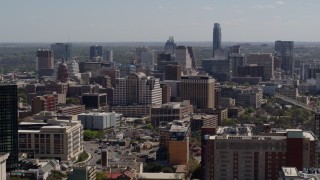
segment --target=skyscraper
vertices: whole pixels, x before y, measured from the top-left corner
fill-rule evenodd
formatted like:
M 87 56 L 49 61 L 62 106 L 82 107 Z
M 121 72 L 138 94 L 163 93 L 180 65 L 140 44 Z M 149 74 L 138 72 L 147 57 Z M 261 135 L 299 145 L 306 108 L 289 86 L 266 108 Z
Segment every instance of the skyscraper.
M 292 76 L 294 69 L 293 51 L 294 46 L 294 42 L 292 41 L 281 41 L 279 40 L 275 42 L 275 48 L 276 56 L 280 57 L 281 61 L 281 69 L 285 70 L 286 75 L 287 74 L 291 74 Z
M 96 46 L 91 46 L 90 49 L 90 60 L 94 60 L 96 58 L 102 58 L 102 46 L 98 45 L 94 45 Z
M 167 53 L 173 54 L 175 53 L 175 49 L 177 45 L 176 44 L 174 41 L 174 37 L 172 36 L 171 35 L 165 44 L 164 50 L 166 54 Z
M 191 104 L 197 109 L 200 109 L 215 108 L 215 79 L 209 76 L 183 76 L 184 77 L 181 77 L 180 87 L 179 85 L 180 92 L 180 96 L 181 100 L 190 100 Z
M 39 49 L 37 52 L 37 69 L 39 76 L 39 77 L 46 76 L 52 76 L 54 73 L 54 54 L 52 50 L 45 50 Z
M 219 23 L 215 23 L 214 25 L 213 32 L 213 58 L 214 56 L 214 51 L 218 49 L 221 49 L 221 30 L 220 25 Z
M 54 56 L 56 60 L 61 60 L 63 58 L 67 61 L 71 60 L 72 56 L 72 44 L 70 43 L 54 43 L 56 44 L 51 44 L 51 49 L 54 53 Z
M 2 84 L 1 86 L 0 84 L 0 152 L 10 153 L 9 159 L 8 157 L 7 162 L 7 169 L 11 169 L 16 167 L 18 162 L 18 119 L 17 121 L 18 115 L 18 105 L 17 86 L 15 85 L 6 85 Z

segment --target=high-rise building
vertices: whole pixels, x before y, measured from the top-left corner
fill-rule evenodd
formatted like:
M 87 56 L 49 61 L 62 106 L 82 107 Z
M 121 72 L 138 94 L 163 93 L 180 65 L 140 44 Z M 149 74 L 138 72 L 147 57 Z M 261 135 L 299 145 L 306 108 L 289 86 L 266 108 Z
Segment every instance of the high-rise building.
M 54 53 L 54 58 L 57 60 L 61 60 L 62 58 L 66 60 L 66 61 L 70 61 L 72 57 L 72 44 L 70 43 L 54 43 L 56 44 L 51 44 L 51 49 Z
M 152 51 L 148 51 L 146 52 L 142 52 L 140 58 L 140 62 L 141 66 L 148 69 L 152 69 L 153 71 L 154 67 L 154 52 Z
M 106 58 L 104 58 L 106 62 L 113 62 L 113 50 L 105 50 L 104 53 L 104 57 Z
M 54 73 L 54 55 L 53 51 L 49 50 L 45 50 L 39 49 L 36 54 L 37 58 L 37 70 L 39 74 L 39 77 L 46 76 L 52 76 Z
M 9 157 L 7 160 L 7 169 L 11 169 L 17 167 L 18 159 L 18 105 L 17 86 L 15 85 L 7 85 L 3 84 L 1 85 L 0 86 L 0 152 L 9 153 L 10 153 Z
M 189 52 L 188 48 L 185 46 L 177 46 L 175 50 L 176 57 L 175 60 L 185 69 L 191 68 L 192 66 L 192 60 L 190 55 Z
M 217 129 L 217 135 L 207 135 L 203 133 L 202 150 L 202 159 L 201 159 L 203 174 L 201 179 L 205 180 L 232 179 L 278 179 L 279 175 L 279 172 L 283 166 L 292 167 L 296 167 L 300 172 L 304 168 L 315 167 L 316 139 L 315 135 L 311 132 L 305 131 L 298 129 L 274 130 L 253 135 L 250 127 L 242 126 L 234 128 L 226 127 Z
M 202 62 L 202 69 L 207 73 L 213 77 L 218 81 L 229 81 L 232 74 L 232 64 L 231 59 L 203 59 Z
M 164 80 L 180 80 L 181 78 L 181 65 L 177 64 L 169 64 L 164 67 L 164 72 L 165 76 Z
M 190 100 L 191 104 L 197 109 L 215 108 L 215 79 L 209 76 L 181 76 L 181 81 L 179 85 L 180 92 L 180 96 L 181 100 Z
M 175 49 L 177 45 L 176 44 L 174 41 L 174 37 L 172 36 L 170 36 L 166 43 L 165 42 L 165 46 L 164 49 L 165 53 L 173 54 L 175 53 Z
M 213 57 L 215 57 L 214 51 L 218 49 L 221 49 L 221 28 L 219 23 L 214 23 L 213 34 Z
M 90 49 L 90 60 L 95 60 L 101 58 L 102 58 L 102 46 L 98 45 L 93 45 L 95 46 L 91 46 Z
M 191 60 L 191 64 L 192 68 L 196 70 L 197 68 L 196 60 L 194 55 L 193 48 L 190 46 L 186 47 L 188 48 L 188 52 L 190 56 Z
M 0 152 L 0 180 L 4 180 L 8 179 L 6 177 L 6 160 L 8 159 L 9 155 L 9 153 L 4 153 Z
M 284 71 L 285 70 L 286 75 L 287 74 L 293 74 L 294 68 L 293 51 L 294 46 L 294 42 L 292 41 L 281 41 L 279 40 L 275 42 L 275 48 L 276 56 L 280 57 L 281 59 L 281 67 Z
M 263 66 L 264 75 L 263 75 L 262 79 L 266 81 L 266 80 L 270 80 L 273 79 L 274 75 L 274 58 L 272 54 L 270 53 L 253 53 L 248 55 L 246 61 L 247 59 L 247 64 L 256 64 L 259 66 Z
M 150 52 L 148 51 L 150 50 L 146 47 L 138 47 L 135 49 L 135 53 L 136 63 L 141 63 L 142 53 Z

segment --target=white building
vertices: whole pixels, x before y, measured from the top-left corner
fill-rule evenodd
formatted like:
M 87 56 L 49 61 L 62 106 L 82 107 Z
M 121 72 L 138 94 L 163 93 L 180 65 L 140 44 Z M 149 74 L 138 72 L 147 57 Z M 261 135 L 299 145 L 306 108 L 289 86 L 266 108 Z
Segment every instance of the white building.
M 78 118 L 81 122 L 84 128 L 84 129 L 95 130 L 103 130 L 105 129 L 114 127 L 115 128 L 119 126 L 120 124 L 121 118 L 121 114 L 118 114 L 114 112 L 109 112 L 111 113 L 83 113 L 78 115 Z
M 9 155 L 9 153 L 0 153 L 0 180 L 6 180 L 6 160 L 8 159 Z
M 139 72 L 140 73 L 134 73 L 130 74 L 127 78 L 120 78 L 116 79 L 116 86 L 113 97 L 113 101 L 114 105 L 145 105 L 162 104 L 162 90 L 160 87 L 160 83 L 158 78 L 154 78 L 149 76 L 147 76 L 143 73 Z
M 187 47 L 183 46 L 178 46 L 175 51 L 176 57 L 176 61 L 179 62 L 180 65 L 185 69 L 191 68 L 192 66 L 192 60 Z
M 38 129 L 31 129 L 29 128 L 21 130 L 18 130 L 19 138 L 19 151 L 27 153 L 32 155 L 36 158 L 54 158 L 59 159 L 62 161 L 67 161 L 76 159 L 79 154 L 83 151 L 83 127 L 79 121 L 52 120 L 48 120 L 47 124 L 40 123 L 39 126 L 43 126 Z M 33 122 L 30 127 L 36 127 Z

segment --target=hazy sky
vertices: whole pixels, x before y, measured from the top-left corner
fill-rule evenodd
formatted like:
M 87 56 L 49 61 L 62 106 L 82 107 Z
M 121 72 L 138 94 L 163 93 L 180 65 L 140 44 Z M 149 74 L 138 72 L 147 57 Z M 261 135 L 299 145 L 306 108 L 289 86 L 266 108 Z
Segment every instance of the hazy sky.
M 219 21 L 222 29 L 222 41 L 268 41 L 283 40 L 306 41 L 320 41 L 320 0 L 0 0 L 0 42 L 66 42 L 69 34 L 70 42 L 89 42 L 166 41 L 170 35 L 174 36 L 176 41 L 211 41 L 213 24 Z

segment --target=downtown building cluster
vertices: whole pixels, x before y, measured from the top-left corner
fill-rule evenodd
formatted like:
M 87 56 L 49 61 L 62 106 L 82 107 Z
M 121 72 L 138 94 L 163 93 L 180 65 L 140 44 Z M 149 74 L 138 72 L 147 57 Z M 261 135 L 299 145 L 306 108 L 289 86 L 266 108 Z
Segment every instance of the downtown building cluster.
M 89 48 L 89 58 L 85 61 L 78 61 L 73 59 L 71 43 L 56 43 L 51 45 L 51 49 L 39 49 L 36 53 L 36 78 L 9 86 L 4 80 L 0 87 L 0 125 L 0 158 L 6 159 L 8 172 L 20 172 L 17 168 L 21 163 L 18 159 L 18 153 L 25 153 L 29 159 L 56 159 L 63 165 L 75 163 L 84 149 L 84 130 L 108 132 L 106 136 L 100 137 L 99 141 L 107 141 L 108 147 L 101 151 L 104 171 L 109 167 L 110 172 L 108 176 L 112 179 L 117 173 L 118 177 L 149 179 L 161 176 L 161 174 L 143 172 L 143 164 L 150 160 L 160 164 L 177 167 L 174 173 L 163 173 L 163 177 L 185 179 L 190 159 L 201 158 L 201 179 L 277 179 L 287 174 L 285 167 L 301 171 L 305 168 L 317 167 L 317 141 L 320 133 L 297 129 L 266 129 L 262 131 L 255 127 L 254 122 L 236 125 L 235 120 L 249 109 L 260 109 L 266 101 L 264 95 L 289 98 L 293 101 L 307 106 L 314 100 L 303 93 L 319 89 L 320 76 L 318 72 L 319 66 L 313 66 L 316 62 L 302 64 L 303 68 L 298 73 L 293 56 L 294 43 L 290 41 L 275 41 L 275 53 L 253 53 L 241 54 L 241 45 L 222 47 L 221 25 L 215 22 L 213 30 L 213 42 L 212 57 L 200 59 L 202 65 L 198 67 L 194 47 L 177 45 L 171 36 L 160 52 L 147 47 L 138 47 L 133 50 L 134 57 L 127 63 L 118 64 L 114 60 L 112 50 L 106 49 L 100 45 L 94 45 Z M 69 174 L 70 179 L 80 178 L 76 173 L 85 173 L 91 179 L 96 172 L 95 167 L 73 167 Z M 133 150 L 120 158 L 114 157 L 120 145 Z M 25 89 L 25 104 L 18 101 L 18 89 Z M 196 133 L 200 134 L 201 145 L 196 145 L 191 139 Z M 131 154 L 143 151 L 154 151 L 155 157 L 142 153 L 135 156 Z M 298 75 L 307 79 L 313 78 L 306 84 L 299 84 Z M 114 173 L 110 170 L 116 166 L 127 170 Z M 145 129 L 149 124 L 154 130 L 153 134 Z M 229 121 L 235 122 L 229 126 L 224 125 Z M 22 121 L 18 125 L 18 116 Z M 264 125 L 269 128 L 272 124 Z

